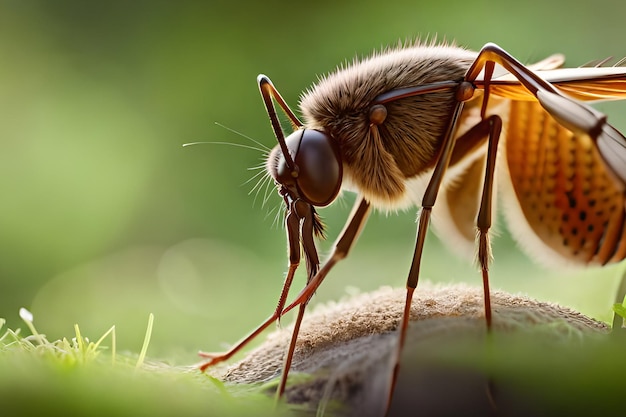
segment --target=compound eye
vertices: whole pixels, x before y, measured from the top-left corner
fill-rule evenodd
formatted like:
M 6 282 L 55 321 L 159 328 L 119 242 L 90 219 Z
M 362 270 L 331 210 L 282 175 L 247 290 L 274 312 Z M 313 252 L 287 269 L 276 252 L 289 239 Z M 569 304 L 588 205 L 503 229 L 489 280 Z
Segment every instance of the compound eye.
M 337 144 L 327 135 L 319 130 L 305 129 L 302 133 L 300 144 L 297 149 L 294 161 L 299 170 L 296 182 L 300 196 L 314 206 L 325 206 L 331 203 L 339 192 L 342 180 L 342 164 Z

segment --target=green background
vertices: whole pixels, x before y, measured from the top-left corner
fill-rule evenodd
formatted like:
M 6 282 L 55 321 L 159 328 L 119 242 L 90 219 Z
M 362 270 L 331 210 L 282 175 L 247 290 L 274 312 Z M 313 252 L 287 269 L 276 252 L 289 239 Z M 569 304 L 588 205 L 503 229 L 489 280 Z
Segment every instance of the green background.
M 9 327 L 19 327 L 18 307 L 31 308 L 37 328 L 51 339 L 71 335 L 76 322 L 85 336 L 95 339 L 116 324 L 119 348 L 139 351 L 149 312 L 156 315 L 149 355 L 185 365 L 197 361 L 196 350 L 218 351 L 239 338 L 273 311 L 286 268 L 284 230 L 274 221 L 280 201 L 273 191 L 263 206 L 264 189 L 255 200 L 251 168 L 262 164 L 262 152 L 229 146 L 210 145 L 182 148 L 184 142 L 221 141 L 251 145 L 245 134 L 270 147 L 275 143 L 255 82 L 258 72 L 267 74 L 294 108 L 300 93 L 320 76 L 343 62 L 401 40 L 438 36 L 477 50 L 486 42 L 496 42 L 524 62 L 535 61 L 555 52 L 565 53 L 570 67 L 609 56 L 625 56 L 624 1 L 375 1 L 114 1 L 0 1 L 0 317 L 7 318 Z M 494 241 L 493 287 L 565 304 L 608 322 L 620 269 L 550 270 L 537 266 L 518 250 L 502 224 Z M 337 299 L 356 288 L 363 291 L 384 285 L 403 286 L 413 250 L 416 209 L 399 214 L 374 214 L 349 259 L 340 264 L 317 293 L 314 302 Z M 472 263 L 458 258 L 433 236 L 427 241 L 422 277 L 436 282 L 463 282 L 480 286 L 480 276 Z M 325 254 L 348 214 L 354 197 L 346 193 L 339 202 L 320 212 L 329 225 L 330 242 L 321 245 Z M 626 106 L 604 103 L 600 107 L 618 128 L 626 130 Z M 303 286 L 300 274 L 294 287 Z

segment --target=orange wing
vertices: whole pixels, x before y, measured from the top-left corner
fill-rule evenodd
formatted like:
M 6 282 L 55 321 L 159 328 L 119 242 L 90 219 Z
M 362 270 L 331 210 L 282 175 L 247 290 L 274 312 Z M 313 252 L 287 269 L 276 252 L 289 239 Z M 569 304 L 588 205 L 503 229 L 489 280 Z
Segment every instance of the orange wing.
M 592 68 L 566 68 L 534 71 L 540 77 L 549 82 L 570 97 L 585 101 L 614 100 L 626 99 L 626 67 L 596 67 Z M 508 74 L 491 80 L 490 87 L 491 94 L 515 100 L 536 101 L 535 97 L 512 76 Z M 480 88 L 484 87 L 484 81 L 479 81 L 476 85 Z
M 514 235 L 531 254 L 547 260 L 563 259 L 585 264 L 591 263 L 604 264 L 626 258 L 625 198 L 623 191 L 609 173 L 592 139 L 586 135 L 576 135 L 560 125 L 535 101 L 512 101 L 504 149 L 506 164 L 500 177 L 501 193 L 506 208 L 505 214 Z

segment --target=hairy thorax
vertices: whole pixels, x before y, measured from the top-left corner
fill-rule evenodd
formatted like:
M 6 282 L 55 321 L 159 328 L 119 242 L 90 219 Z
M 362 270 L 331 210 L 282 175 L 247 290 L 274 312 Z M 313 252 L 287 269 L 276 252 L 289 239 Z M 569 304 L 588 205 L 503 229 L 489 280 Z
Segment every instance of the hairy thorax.
M 404 205 L 407 199 L 406 182 L 424 173 L 434 165 L 455 103 L 454 92 L 450 91 L 426 94 L 397 100 L 386 104 L 387 116 L 382 124 L 377 125 L 370 122 L 370 112 L 376 97 L 383 93 L 402 88 L 413 87 L 442 81 L 461 80 L 477 54 L 455 46 L 437 45 L 416 45 L 411 47 L 380 52 L 365 60 L 348 65 L 323 78 L 302 96 L 300 104 L 306 127 L 321 130 L 337 141 L 343 160 L 345 181 L 362 194 L 374 205 L 388 209 Z

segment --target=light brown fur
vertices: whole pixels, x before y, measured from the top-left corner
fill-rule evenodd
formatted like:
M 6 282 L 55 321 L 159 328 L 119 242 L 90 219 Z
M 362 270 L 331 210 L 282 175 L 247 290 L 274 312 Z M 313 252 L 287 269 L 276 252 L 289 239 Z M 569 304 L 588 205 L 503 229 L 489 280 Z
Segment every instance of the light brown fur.
M 452 45 L 417 44 L 384 50 L 368 58 L 340 68 L 335 72 L 324 77 L 302 96 L 300 104 L 306 127 L 323 131 L 338 142 L 343 158 L 345 180 L 357 188 L 375 207 L 394 208 L 405 196 L 405 181 L 423 173 L 434 165 L 455 101 L 453 92 L 439 92 L 399 100 L 386 104 L 388 115 L 383 124 L 379 126 L 370 124 L 369 114 L 372 103 L 377 96 L 391 90 L 422 85 L 440 81 L 461 80 L 477 53 Z

